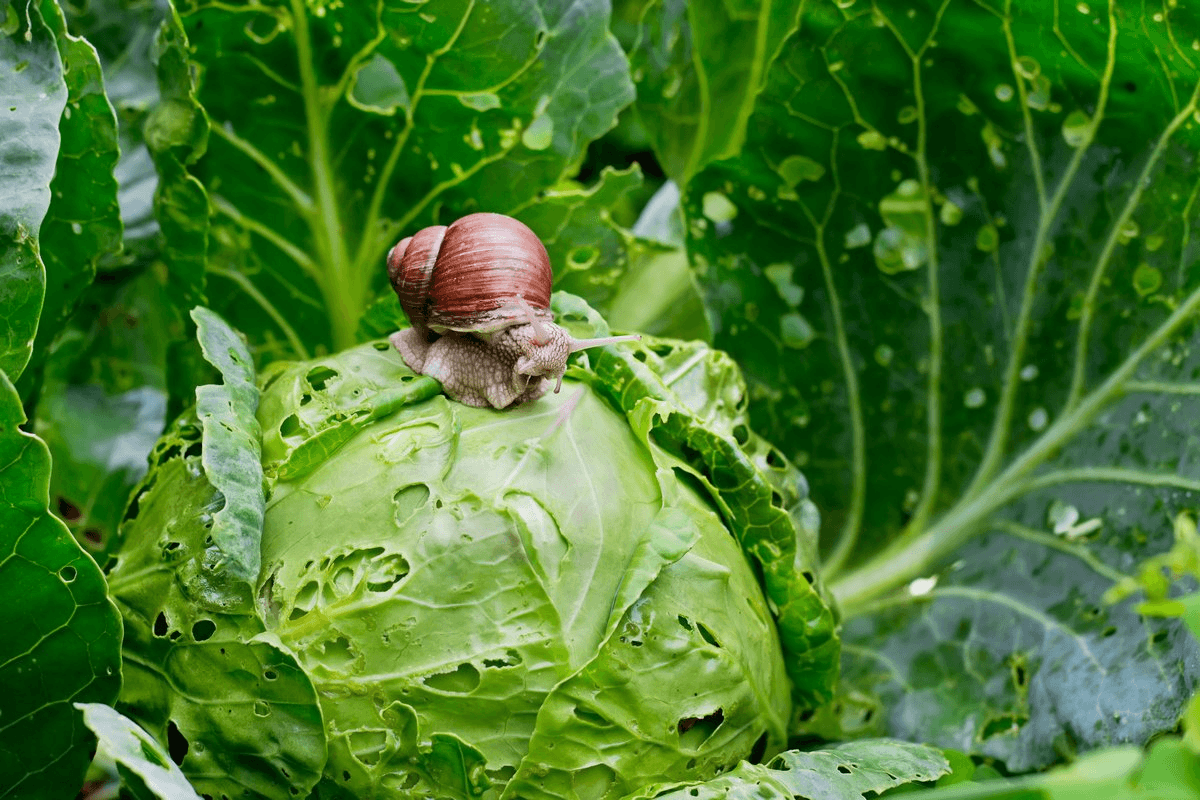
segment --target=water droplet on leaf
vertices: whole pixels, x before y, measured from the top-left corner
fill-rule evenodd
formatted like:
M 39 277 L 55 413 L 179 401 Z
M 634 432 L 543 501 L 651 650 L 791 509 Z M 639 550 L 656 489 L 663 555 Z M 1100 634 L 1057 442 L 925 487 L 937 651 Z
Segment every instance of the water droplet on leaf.
M 737 215 L 738 209 L 723 193 L 711 191 L 704 194 L 702 200 L 703 215 L 710 220 L 717 223 L 732 221 Z
M 1036 379 L 1039 373 L 1039 369 L 1036 365 L 1030 364 L 1023 367 L 1019 373 L 1022 380 L 1027 382 Z
M 1014 90 L 1012 86 L 1007 84 L 999 84 L 995 89 L 995 97 L 1002 102 L 1008 102 L 1014 95 Z
M 870 229 L 866 223 L 860 223 L 845 233 L 844 242 L 845 249 L 853 249 L 865 246 L 871 242 L 871 233 Z
M 1027 80 L 1032 80 L 1040 75 L 1040 65 L 1034 58 L 1027 56 L 1023 56 L 1016 59 L 1014 63 L 1014 68 L 1017 73 Z
M 1133 274 L 1133 286 L 1139 296 L 1145 297 L 1157 291 L 1162 287 L 1163 280 L 1162 271 L 1144 262 L 1137 266 Z
M 1048 413 L 1045 408 L 1040 407 L 1035 409 L 1029 414 L 1028 423 L 1030 429 L 1036 432 L 1044 429 L 1048 423 L 1049 419 Z
M 964 405 L 968 408 L 978 408 L 984 405 L 986 401 L 986 393 L 981 387 L 974 387 L 966 392 L 964 396 Z
M 889 345 L 879 345 L 874 352 L 875 361 L 881 366 L 887 367 L 892 361 L 894 357 L 894 351 Z
M 1084 147 L 1090 141 L 1093 133 L 1092 120 L 1088 115 L 1079 110 L 1074 110 L 1067 115 L 1062 124 L 1062 135 L 1067 144 L 1074 148 Z
M 1118 239 L 1121 244 L 1127 244 L 1139 235 L 1140 229 L 1136 221 L 1129 219 L 1122 227 L 1118 233 Z
M 887 147 L 887 141 L 885 137 L 877 131 L 872 130 L 863 132 L 856 137 L 856 141 L 865 149 L 884 151 Z

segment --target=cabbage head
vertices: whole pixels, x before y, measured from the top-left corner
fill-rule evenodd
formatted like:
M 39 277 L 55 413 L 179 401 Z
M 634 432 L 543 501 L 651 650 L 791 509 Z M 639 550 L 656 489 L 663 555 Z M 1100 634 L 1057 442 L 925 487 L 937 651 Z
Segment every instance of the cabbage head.
M 784 748 L 793 705 L 827 697 L 837 650 L 831 618 L 812 574 L 814 519 L 801 476 L 745 427 L 743 386 L 731 361 L 699 344 L 651 341 L 620 354 L 609 348 L 587 369 L 573 366 L 560 394 L 502 413 L 447 401 L 433 380 L 412 374 L 385 342 L 374 342 L 314 362 L 273 364 L 261 378 L 256 423 L 264 492 L 257 579 L 239 580 L 212 532 L 214 514 L 238 512 L 239 494 L 215 489 L 217 465 L 203 459 L 211 434 L 192 411 L 174 425 L 152 454 L 152 468 L 129 509 L 111 585 L 126 619 L 126 676 L 121 708 L 163 739 L 200 791 L 219 797 L 418 798 L 618 798 L 655 781 L 710 777 L 749 757 L 762 758 Z

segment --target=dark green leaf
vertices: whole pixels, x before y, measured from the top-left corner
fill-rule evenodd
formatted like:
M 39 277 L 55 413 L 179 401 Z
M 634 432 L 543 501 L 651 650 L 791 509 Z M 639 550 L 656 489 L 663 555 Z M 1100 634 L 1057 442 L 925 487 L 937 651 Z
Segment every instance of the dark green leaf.
M 0 33 L 0 148 L 0 171 L 4 176 L 3 198 L 0 202 L 0 296 L 3 300 L 3 312 L 0 316 L 0 368 L 14 380 L 20 376 L 31 355 L 45 292 L 46 274 L 39 252 L 39 231 L 51 201 L 50 186 L 60 145 L 59 122 L 67 100 L 67 89 L 53 31 L 47 25 L 32 2 L 23 13 L 14 5 L 5 4 L 5 28 Z
M 204 187 L 189 171 L 192 163 L 205 152 L 209 134 L 208 119 L 196 98 L 191 67 L 188 60 L 189 43 L 173 6 L 158 34 L 153 50 L 161 98 L 147 119 L 143 130 L 145 141 L 159 177 L 154 194 L 154 213 L 164 240 L 162 256 L 169 269 L 171 288 L 177 308 L 186 309 L 205 300 L 205 279 L 209 238 L 209 199 Z
M 668 177 L 682 185 L 711 161 L 736 155 L 741 149 L 756 96 L 765 83 L 768 72 L 788 36 L 796 29 L 802 3 L 706 0 L 643 0 L 633 5 L 639 8 L 640 22 L 631 60 L 638 89 L 636 108 Z
M 199 95 L 213 124 L 209 152 L 195 167 L 214 197 L 213 277 L 235 285 L 219 309 L 267 350 L 305 354 L 312 348 L 340 349 L 351 344 L 366 306 L 384 285 L 384 256 L 397 240 L 423 226 L 478 210 L 505 212 L 522 207 L 578 165 L 586 145 L 614 124 L 617 111 L 633 99 L 627 62 L 606 27 L 609 11 L 607 0 L 523 3 L 452 0 L 419 7 L 391 0 L 367 7 L 292 3 L 245 6 L 189 2 L 180 5 L 196 61 L 205 65 Z
M 120 685 L 121 620 L 107 596 L 102 572 L 48 509 L 49 454 L 44 442 L 20 429 L 25 419 L 17 393 L 5 374 L 0 372 L 0 511 L 0 629 L 5 632 L 0 645 L 0 761 L 0 796 L 16 798 L 70 797 L 82 783 L 92 740 L 71 702 L 112 702 Z
M 117 198 L 118 184 L 113 172 L 119 156 L 116 117 L 105 91 L 105 83 L 95 48 L 85 39 L 70 35 L 58 4 L 52 0 L 40 0 L 42 14 L 56 38 L 68 92 L 59 127 L 61 141 L 51 191 L 51 203 L 40 228 L 40 251 L 46 270 L 45 298 L 35 346 L 40 358 L 93 281 L 99 261 L 120 252 L 123 230 Z
M 182 321 L 176 316 L 164 281 L 157 270 L 148 270 L 114 291 L 94 290 L 54 346 L 48 358 L 36 412 L 35 431 L 50 447 L 54 465 L 50 488 L 54 508 L 85 547 L 93 548 L 98 558 L 116 543 L 116 533 L 132 488 L 145 473 L 147 456 L 167 423 L 167 344 L 184 336 Z
M 751 385 L 753 423 L 810 472 L 825 514 L 830 587 L 847 615 L 845 681 L 836 715 L 843 730 L 877 730 L 1002 759 L 1010 769 L 1035 769 L 1072 750 L 1146 739 L 1173 726 L 1196 678 L 1196 645 L 1176 623 L 1141 620 L 1127 605 L 1106 609 L 1100 598 L 1131 564 L 1170 545 L 1172 519 L 1200 499 L 1195 313 L 1200 306 L 1195 240 L 1198 59 L 1189 45 L 1200 33 L 1194 8 L 1144 9 L 1123 4 L 967 3 L 908 8 L 823 1 L 808 6 L 800 32 L 772 69 L 739 157 L 715 164 L 692 180 L 685 198 L 689 250 L 720 328 L 715 342 L 739 359 Z
M 222 374 L 224 385 L 204 385 L 196 388 L 196 412 L 203 429 L 203 465 L 209 481 L 223 498 L 223 506 L 213 515 L 212 541 L 227 559 L 217 567 L 253 585 L 257 580 L 260 567 L 260 551 L 265 503 L 261 458 L 262 432 L 255 415 L 260 394 L 255 382 L 253 360 L 243 339 L 217 315 L 202 306 L 191 311 L 204 357 Z
M 75 705 L 83 714 L 84 723 L 99 737 L 101 750 L 114 760 L 123 774 L 131 773 L 136 777 L 128 782 L 137 786 L 136 797 L 148 800 L 200 800 L 199 796 L 172 760 L 166 749 L 141 728 L 108 705 L 77 703 Z

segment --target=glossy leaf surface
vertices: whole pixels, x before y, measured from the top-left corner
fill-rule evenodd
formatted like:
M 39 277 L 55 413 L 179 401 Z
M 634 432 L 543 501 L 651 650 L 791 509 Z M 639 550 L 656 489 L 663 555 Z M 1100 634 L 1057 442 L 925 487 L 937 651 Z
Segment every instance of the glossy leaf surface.
M 1200 32 L 1194 11 L 1092 3 L 941 3 L 904 10 L 890 5 L 820 2 L 807 6 L 801 30 L 771 71 L 740 156 L 714 165 L 692 180 L 684 199 L 689 250 L 719 324 L 716 342 L 740 360 L 752 388 L 751 419 L 809 472 L 824 509 L 830 586 L 848 616 L 844 696 L 834 713 L 845 730 L 877 729 L 999 758 L 1020 771 L 1046 765 L 1057 751 L 1145 739 L 1172 725 L 1195 680 L 1197 651 L 1180 628 L 1102 604 L 1102 594 L 1132 563 L 1169 545 L 1173 517 L 1195 505 L 1197 494 L 1195 313 L 1200 307 L 1195 261 L 1195 161 L 1200 63 L 1190 45 Z
M 26 421 L 15 389 L 4 373 L 0 375 L 0 484 L 5 488 L 0 503 L 0 626 L 6 633 L 0 646 L 0 680 L 6 688 L 0 703 L 0 796 L 18 798 L 65 796 L 77 791 L 83 779 L 93 741 L 72 702 L 112 702 L 120 685 L 121 620 L 106 593 L 105 581 L 99 569 L 48 508 L 49 454 L 43 441 L 19 428 Z

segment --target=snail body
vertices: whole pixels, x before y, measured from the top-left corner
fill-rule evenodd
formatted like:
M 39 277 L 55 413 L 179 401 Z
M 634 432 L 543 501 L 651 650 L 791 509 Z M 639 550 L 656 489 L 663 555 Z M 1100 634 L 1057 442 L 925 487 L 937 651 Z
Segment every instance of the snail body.
M 555 323 L 549 308 L 552 272 L 545 246 L 529 228 L 509 216 L 476 212 L 449 225 L 428 227 L 400 241 L 388 254 L 388 277 L 412 326 L 389 338 L 412 371 L 437 378 L 450 398 L 471 406 L 503 408 L 536 400 L 549 389 L 548 378 L 556 378 L 559 387 L 569 354 L 581 349 L 640 338 L 632 336 L 577 340 Z

